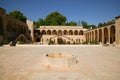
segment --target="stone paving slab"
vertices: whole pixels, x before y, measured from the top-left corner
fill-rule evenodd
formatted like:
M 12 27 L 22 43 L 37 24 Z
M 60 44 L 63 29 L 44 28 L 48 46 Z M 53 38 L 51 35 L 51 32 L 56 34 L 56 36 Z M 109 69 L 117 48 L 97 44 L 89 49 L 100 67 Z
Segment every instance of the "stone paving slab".
M 17 45 L 16 47 L 12 47 L 6 46 L 0 47 L 0 80 L 120 80 L 120 47 L 109 47 L 94 45 L 70 45 L 72 46 L 66 45 L 58 45 L 54 46 L 48 45 Z M 52 53 L 54 52 L 61 53 L 65 53 L 74 54 L 77 58 L 78 62 L 74 67 L 67 69 L 59 69 L 49 70 L 45 67 L 45 63 L 44 58 L 47 53 Z

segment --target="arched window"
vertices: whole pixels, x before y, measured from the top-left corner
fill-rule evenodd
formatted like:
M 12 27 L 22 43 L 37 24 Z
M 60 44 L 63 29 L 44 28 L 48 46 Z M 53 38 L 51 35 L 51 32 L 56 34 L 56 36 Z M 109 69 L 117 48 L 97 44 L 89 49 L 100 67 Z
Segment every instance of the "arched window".
M 46 31 L 44 30 L 42 30 L 42 35 L 46 35 Z
M 71 30 L 69 30 L 69 35 L 73 35 L 73 31 Z
M 83 30 L 80 30 L 79 35 L 83 35 Z
M 62 31 L 60 29 L 58 32 L 58 35 L 62 35 Z
M 74 35 L 78 35 L 78 31 L 76 29 L 74 32 Z
M 67 35 L 67 30 L 65 30 L 63 31 L 64 35 Z
M 48 30 L 47 33 L 47 35 L 51 35 L 51 30 Z
M 53 30 L 52 33 L 52 35 L 57 35 L 57 31 L 55 30 Z

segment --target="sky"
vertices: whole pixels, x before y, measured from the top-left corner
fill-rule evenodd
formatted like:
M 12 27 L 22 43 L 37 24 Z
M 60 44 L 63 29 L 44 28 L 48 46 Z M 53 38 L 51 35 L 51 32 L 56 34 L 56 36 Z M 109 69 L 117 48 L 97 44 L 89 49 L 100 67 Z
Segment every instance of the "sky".
M 49 14 L 55 11 L 57 11 L 63 15 L 66 16 L 68 22 L 71 21 L 77 21 L 75 22 L 81 21 L 85 21 L 89 24 L 99 25 L 98 24 L 98 23 L 107 22 L 105 21 L 113 20 L 115 16 L 120 16 L 120 0 L 0 0 L 0 7 L 1 7 L 7 10 L 5 11 L 8 13 L 12 11 L 17 10 L 21 11 L 29 20 L 36 21 L 40 18 L 44 18 L 43 19 Z

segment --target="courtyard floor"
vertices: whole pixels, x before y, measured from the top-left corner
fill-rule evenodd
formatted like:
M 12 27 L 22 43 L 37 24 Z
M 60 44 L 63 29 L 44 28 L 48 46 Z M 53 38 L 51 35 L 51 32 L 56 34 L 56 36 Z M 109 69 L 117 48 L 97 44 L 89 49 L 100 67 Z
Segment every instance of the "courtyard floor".
M 6 46 L 0 47 L 0 80 L 120 80 L 120 47 L 99 46 L 95 45 L 58 45 L 54 46 L 50 45 L 18 45 L 15 47 Z M 65 53 L 72 54 L 77 57 L 78 62 L 74 67 L 67 69 L 59 69 L 49 70 L 46 68 L 45 68 L 44 64 L 46 64 L 44 60 L 45 55 L 49 53 L 55 53 Z

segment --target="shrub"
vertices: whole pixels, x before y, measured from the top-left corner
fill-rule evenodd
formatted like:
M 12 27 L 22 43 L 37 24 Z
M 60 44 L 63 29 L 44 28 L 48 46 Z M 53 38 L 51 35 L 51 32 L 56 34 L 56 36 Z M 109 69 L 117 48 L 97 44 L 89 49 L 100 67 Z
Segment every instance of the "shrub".
M 90 42 L 86 41 L 81 44 L 88 44 Z
M 25 44 L 25 42 L 23 41 L 19 41 L 19 44 Z
M 55 43 L 54 42 L 54 41 L 50 39 L 48 44 L 50 45 Z

